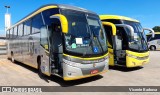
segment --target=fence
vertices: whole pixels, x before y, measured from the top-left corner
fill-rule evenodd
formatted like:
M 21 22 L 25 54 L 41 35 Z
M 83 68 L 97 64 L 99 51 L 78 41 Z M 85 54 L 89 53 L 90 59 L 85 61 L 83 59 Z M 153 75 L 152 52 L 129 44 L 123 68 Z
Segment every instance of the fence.
M 6 51 L 7 53 L 6 48 L 6 40 L 4 39 L 0 39 L 0 55 L 6 55 Z

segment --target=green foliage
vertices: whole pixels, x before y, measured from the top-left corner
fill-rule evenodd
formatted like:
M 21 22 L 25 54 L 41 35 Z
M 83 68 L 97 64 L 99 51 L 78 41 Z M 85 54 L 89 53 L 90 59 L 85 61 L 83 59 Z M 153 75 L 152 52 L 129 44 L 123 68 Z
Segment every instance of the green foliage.
M 155 32 L 160 32 L 160 26 L 156 26 L 152 28 Z

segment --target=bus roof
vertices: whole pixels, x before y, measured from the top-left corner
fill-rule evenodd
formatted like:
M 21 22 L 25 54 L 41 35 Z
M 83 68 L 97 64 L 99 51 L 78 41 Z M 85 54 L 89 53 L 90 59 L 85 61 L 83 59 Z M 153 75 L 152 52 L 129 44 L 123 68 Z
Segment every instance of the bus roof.
M 123 16 L 115 15 L 100 15 L 100 19 L 102 20 L 111 19 L 124 20 L 136 22 L 140 22 L 138 20 L 127 17 Z
M 25 21 L 36 15 L 41 12 L 48 9 L 57 8 L 69 9 L 74 10 L 85 12 L 89 13 L 96 14 L 96 13 L 83 8 L 74 6 L 67 5 L 61 4 L 48 4 L 46 5 L 45 5 L 37 9 L 28 15 L 26 16 L 15 24 L 11 26 L 11 27 L 6 30 L 8 30 L 21 23 L 24 21 Z
M 155 36 L 157 34 L 160 34 L 160 32 L 154 32 Z M 152 33 L 147 33 L 149 34 L 145 34 L 148 35 L 152 35 Z

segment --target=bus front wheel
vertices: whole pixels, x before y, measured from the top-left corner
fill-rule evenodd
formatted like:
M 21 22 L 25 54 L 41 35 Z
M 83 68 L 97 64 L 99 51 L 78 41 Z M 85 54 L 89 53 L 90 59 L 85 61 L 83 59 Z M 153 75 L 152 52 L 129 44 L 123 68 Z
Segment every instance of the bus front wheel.
M 156 47 L 152 45 L 151 47 L 150 45 L 150 50 L 155 51 L 156 49 Z

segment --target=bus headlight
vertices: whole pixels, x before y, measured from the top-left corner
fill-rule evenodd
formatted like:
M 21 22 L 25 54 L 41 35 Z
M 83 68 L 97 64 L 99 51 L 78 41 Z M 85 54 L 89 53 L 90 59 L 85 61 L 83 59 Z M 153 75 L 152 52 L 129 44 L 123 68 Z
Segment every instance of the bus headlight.
M 128 57 L 131 57 L 137 59 L 138 57 L 131 54 L 127 54 Z
M 109 58 L 108 58 L 103 61 L 107 64 L 108 64 L 109 60 Z
M 71 66 L 76 67 L 80 67 L 81 65 L 81 63 L 78 63 L 66 60 L 63 60 L 64 63 Z

